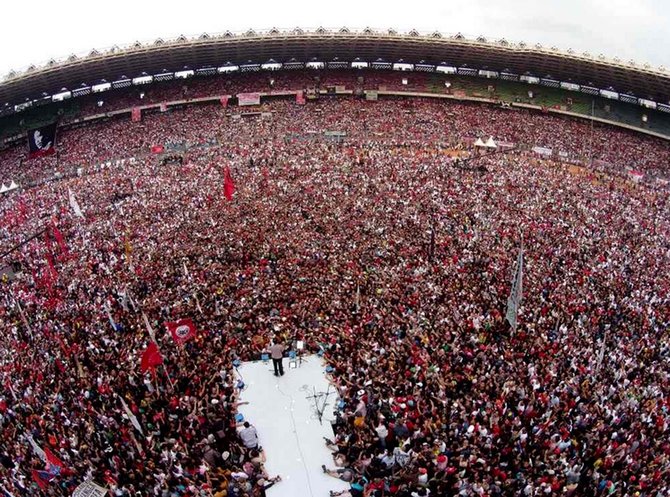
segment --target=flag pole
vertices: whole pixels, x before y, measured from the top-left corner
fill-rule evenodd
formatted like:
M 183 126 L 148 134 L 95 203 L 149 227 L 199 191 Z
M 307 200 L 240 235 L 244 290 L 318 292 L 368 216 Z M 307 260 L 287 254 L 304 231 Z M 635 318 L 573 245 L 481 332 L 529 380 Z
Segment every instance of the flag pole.
M 19 300 L 12 296 L 12 297 L 16 303 L 17 304 L 21 319 L 28 332 L 30 335 L 31 339 L 33 338 L 33 334 L 32 329 L 24 313 Z
M 163 364 L 162 364 L 162 365 L 172 391 L 174 391 L 174 385 L 167 369 L 164 362 Z

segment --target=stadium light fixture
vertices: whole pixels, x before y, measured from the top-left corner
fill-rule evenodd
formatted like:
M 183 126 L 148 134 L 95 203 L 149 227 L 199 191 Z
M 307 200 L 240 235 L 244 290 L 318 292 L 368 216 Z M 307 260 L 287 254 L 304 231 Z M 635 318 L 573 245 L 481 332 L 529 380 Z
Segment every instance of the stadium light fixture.
M 495 78 L 497 79 L 499 75 L 498 72 L 489 70 L 479 70 L 478 75 L 485 78 L 490 79 Z
M 186 79 L 193 76 L 194 75 L 194 71 L 189 69 L 185 69 L 185 70 L 175 72 L 174 75 L 175 79 Z
M 412 71 L 414 70 L 414 66 L 415 65 L 402 62 L 398 62 L 393 64 L 392 69 L 396 71 Z
M 144 85 L 153 82 L 153 77 L 149 75 L 143 75 L 132 79 L 133 86 L 134 85 Z
M 599 93 L 601 94 L 599 95 L 605 98 L 612 99 L 618 100 L 617 99 L 619 98 L 619 94 L 616 92 L 611 90 L 601 89 Z
M 93 93 L 98 93 L 110 90 L 112 85 L 110 84 L 112 83 L 105 82 L 104 83 L 96 84 L 97 85 L 92 85 L 91 89 Z
M 51 101 L 55 102 L 59 102 L 68 99 L 72 97 L 72 93 L 71 92 L 66 90 L 67 91 L 62 91 L 58 93 L 51 96 Z
M 580 85 L 570 82 L 561 82 L 560 85 L 561 88 L 566 90 L 575 91 L 579 91 L 580 89 Z
M 644 99 L 640 98 L 639 100 L 639 104 L 644 107 L 654 109 L 656 109 L 658 104 L 656 102 L 649 99 Z
M 520 76 L 519 80 L 522 82 L 525 82 L 529 84 L 539 84 L 540 82 L 540 78 L 527 74 L 523 74 L 525 75 Z
M 446 74 L 456 74 L 457 72 L 457 68 L 452 66 L 440 65 L 438 65 L 434 71 Z

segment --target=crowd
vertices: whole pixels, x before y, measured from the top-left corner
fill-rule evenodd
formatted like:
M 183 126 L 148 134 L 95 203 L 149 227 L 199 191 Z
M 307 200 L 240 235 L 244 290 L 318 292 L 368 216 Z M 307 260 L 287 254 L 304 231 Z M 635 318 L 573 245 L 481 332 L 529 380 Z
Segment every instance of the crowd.
M 270 131 L 275 138 L 290 135 L 304 135 L 323 130 L 346 132 L 349 141 L 357 143 L 380 139 L 407 144 L 429 142 L 435 145 L 465 143 L 471 144 L 478 138 L 487 138 L 528 148 L 543 147 L 565 160 L 591 163 L 591 158 L 618 171 L 637 170 L 651 177 L 668 178 L 667 162 L 670 146 L 665 141 L 608 126 L 597 126 L 593 129 L 584 121 L 522 110 L 428 99 L 388 99 L 378 102 L 363 102 L 353 97 L 324 97 L 304 107 L 295 105 L 291 98 L 286 100 L 270 99 L 261 107 L 263 111 L 275 114 Z M 58 131 L 58 154 L 25 161 L 25 146 L 17 146 L 0 152 L 0 180 L 7 184 L 14 181 L 24 184 L 50 178 L 56 173 L 75 170 L 79 167 L 116 159 L 147 154 L 154 148 L 177 144 L 183 147 L 215 142 L 222 145 L 238 146 L 236 114 L 251 108 L 224 107 L 219 104 L 209 103 L 171 109 L 167 112 L 145 113 L 141 122 L 131 122 L 128 116 L 107 119 L 85 127 L 65 128 Z M 392 114 L 402 121 L 402 127 L 387 118 Z
M 139 156 L 134 162 L 86 169 L 83 174 L 8 194 L 0 202 L 0 249 L 2 253 L 38 234 L 2 260 L 21 265 L 21 272 L 3 278 L 0 305 L 0 489 L 5 496 L 68 495 L 87 477 L 119 496 L 258 496 L 282 482 L 263 468 L 266 455 L 254 440 L 253 422 L 237 415 L 240 386 L 232 368 L 236 361 L 258 359 L 272 340 L 302 339 L 311 351 L 322 353 L 341 398 L 332 439 L 333 465 L 323 469 L 351 483 L 351 496 L 670 496 L 669 389 L 670 385 L 669 208 L 666 191 L 609 180 L 519 151 L 456 162 L 452 156 L 461 141 L 481 135 L 521 144 L 529 140 L 577 152 L 587 144 L 583 124 L 542 115 L 420 100 L 362 101 L 337 99 L 302 106 L 280 101 L 264 106 L 271 116 L 233 119 L 223 107 L 204 106 L 148 116 L 140 123 L 117 120 L 64 132 L 60 138 L 60 161 L 85 166 L 116 157 Z M 598 156 L 660 168 L 667 163 L 668 146 L 615 130 L 597 127 L 594 147 Z M 505 323 L 505 305 L 516 258 L 522 244 L 525 256 L 522 306 L 516 332 Z M 189 144 L 181 165 L 140 153 L 150 145 L 169 141 Z M 196 337 L 182 345 L 173 342 L 164 323 L 191 317 L 197 329 Z M 164 364 L 145 373 L 140 364 L 154 333 Z M 224 170 L 228 168 L 236 186 L 232 201 L 224 197 Z M 335 142 L 320 134 L 328 130 L 346 131 L 346 138 Z M 14 167 L 4 153 L 1 166 Z

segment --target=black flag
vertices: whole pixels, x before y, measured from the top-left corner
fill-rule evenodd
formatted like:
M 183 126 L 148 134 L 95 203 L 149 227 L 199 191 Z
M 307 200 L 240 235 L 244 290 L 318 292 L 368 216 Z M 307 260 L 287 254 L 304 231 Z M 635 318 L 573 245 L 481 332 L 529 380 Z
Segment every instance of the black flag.
M 55 152 L 55 144 L 57 123 L 53 123 L 36 129 L 30 130 L 28 132 L 29 158 L 39 157 L 52 154 Z

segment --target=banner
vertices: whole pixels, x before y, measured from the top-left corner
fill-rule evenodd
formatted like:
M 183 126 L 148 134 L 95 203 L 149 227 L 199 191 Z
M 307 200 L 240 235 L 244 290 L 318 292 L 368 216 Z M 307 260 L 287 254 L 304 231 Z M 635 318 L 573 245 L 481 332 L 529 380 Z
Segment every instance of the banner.
M 256 93 L 241 93 L 237 94 L 238 101 L 238 105 L 241 106 L 256 105 L 260 105 L 260 93 L 254 92 Z
M 141 108 L 137 107 L 133 107 L 131 113 L 131 118 L 132 122 L 140 122 L 142 117 L 142 113 Z
M 551 156 L 553 152 L 553 149 L 547 148 L 546 147 L 535 146 L 532 150 L 534 153 L 545 156 Z
M 29 150 L 29 158 L 39 157 L 53 154 L 56 150 L 55 147 L 57 123 L 53 123 L 33 130 L 29 130 L 27 134 Z
M 296 104 L 300 105 L 304 105 L 306 102 L 305 96 L 303 91 L 298 91 L 296 94 Z
M 167 110 L 167 103 L 164 102 L 160 104 L 160 112 L 166 112 Z
M 162 145 L 153 145 L 151 148 L 151 153 L 154 154 L 160 154 L 164 152 L 164 146 Z
M 371 101 L 377 101 L 378 99 L 378 92 L 375 90 L 369 90 L 365 92 L 366 100 Z
M 108 490 L 103 487 L 98 485 L 91 480 L 85 480 L 73 491 L 72 497 L 106 497 Z
M 227 95 L 225 96 L 221 96 L 220 98 L 220 102 L 223 108 L 227 108 L 229 99 L 229 96 Z

